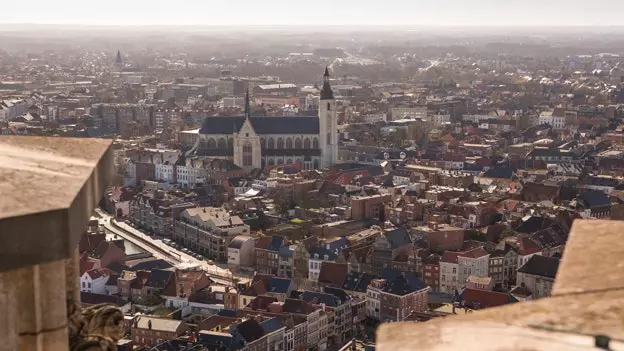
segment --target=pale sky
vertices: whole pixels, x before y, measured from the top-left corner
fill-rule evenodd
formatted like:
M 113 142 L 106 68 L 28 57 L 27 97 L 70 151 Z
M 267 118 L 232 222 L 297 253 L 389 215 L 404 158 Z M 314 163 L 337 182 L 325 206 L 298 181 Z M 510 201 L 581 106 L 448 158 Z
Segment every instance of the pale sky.
M 390 1 L 368 0 L 147 0 L 30 0 L 26 2 L 10 0 L 2 1 L 0 23 L 84 24 L 107 25 L 412 25 L 416 26 L 427 25 L 461 26 L 470 25 L 510 25 L 543 26 L 578 25 L 603 26 L 624 24 L 621 18 L 624 11 L 624 0 L 396 0 Z

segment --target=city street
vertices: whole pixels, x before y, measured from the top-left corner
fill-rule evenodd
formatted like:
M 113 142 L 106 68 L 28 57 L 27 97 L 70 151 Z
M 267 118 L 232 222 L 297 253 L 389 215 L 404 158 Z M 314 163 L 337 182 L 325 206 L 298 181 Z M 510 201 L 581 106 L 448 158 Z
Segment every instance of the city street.
M 105 228 L 151 253 L 156 257 L 167 261 L 175 265 L 182 264 L 192 266 L 196 265 L 200 266 L 214 279 L 223 278 L 223 281 L 230 283 L 233 276 L 229 270 L 207 262 L 208 261 L 199 260 L 179 250 L 167 245 L 160 240 L 153 238 L 134 228 L 126 223 L 114 220 L 108 213 L 98 208 L 96 212 L 100 217 L 100 222 Z

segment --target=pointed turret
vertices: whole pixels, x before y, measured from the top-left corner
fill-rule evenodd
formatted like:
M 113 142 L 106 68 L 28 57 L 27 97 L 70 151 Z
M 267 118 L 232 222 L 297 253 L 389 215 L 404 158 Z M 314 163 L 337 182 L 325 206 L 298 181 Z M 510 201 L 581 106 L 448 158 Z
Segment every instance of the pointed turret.
M 330 80 L 328 67 L 326 67 L 325 70 L 323 77 L 323 86 L 321 90 L 320 99 L 323 100 L 333 100 L 334 98 L 333 92 L 331 88 L 329 80 Z
M 244 114 L 245 118 L 247 118 L 251 117 L 250 102 L 249 89 L 247 89 L 245 99 Z
M 121 64 L 122 62 L 122 60 L 120 51 L 119 49 L 116 56 L 116 60 L 115 63 L 117 64 Z

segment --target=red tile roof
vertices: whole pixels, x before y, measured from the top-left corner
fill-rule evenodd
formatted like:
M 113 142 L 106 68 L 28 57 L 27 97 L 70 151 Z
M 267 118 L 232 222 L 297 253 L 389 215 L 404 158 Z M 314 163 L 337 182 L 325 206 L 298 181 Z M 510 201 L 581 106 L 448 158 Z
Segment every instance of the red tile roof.
M 95 280 L 105 276 L 105 272 L 99 269 L 92 269 L 86 272 L 92 280 Z
M 520 237 L 518 241 L 518 246 L 519 254 L 524 256 L 525 255 L 533 254 L 538 252 L 542 252 L 540 247 L 536 242 L 531 239 L 527 237 Z
M 322 262 L 318 280 L 321 283 L 329 284 L 335 286 L 340 287 L 344 282 L 346 278 L 349 269 L 347 264 L 340 263 L 326 262 Z
M 482 248 L 484 247 L 480 247 L 473 249 L 460 253 L 459 254 L 460 257 L 475 258 L 483 257 L 483 256 L 487 255 L 487 252 Z
M 466 288 L 463 293 L 463 300 L 467 306 L 471 307 L 475 309 L 480 309 L 494 307 L 504 305 L 510 303 L 510 298 L 509 294 L 499 292 L 475 289 Z
M 441 260 L 439 261 L 447 263 L 452 263 L 457 264 L 458 262 L 458 257 L 460 253 L 458 252 L 445 251 L 442 256 Z

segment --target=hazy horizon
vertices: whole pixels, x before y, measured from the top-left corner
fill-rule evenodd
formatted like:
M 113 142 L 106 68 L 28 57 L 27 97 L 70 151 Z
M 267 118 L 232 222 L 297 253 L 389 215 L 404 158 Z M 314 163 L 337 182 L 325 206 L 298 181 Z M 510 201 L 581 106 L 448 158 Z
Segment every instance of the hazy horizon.
M 393 2 L 391 6 L 380 6 L 379 2 L 370 0 L 318 0 L 311 2 L 294 2 L 283 0 L 273 0 L 266 2 L 247 0 L 230 1 L 220 0 L 203 1 L 197 0 L 181 0 L 173 3 L 160 0 L 109 0 L 103 3 L 85 5 L 85 1 L 71 0 L 32 0 L 26 12 L 23 5 L 14 2 L 3 5 L 3 15 L 0 24 L 84 25 L 101 26 L 192 26 L 213 27 L 265 26 L 274 27 L 288 26 L 383 27 L 501 27 L 618 27 L 622 25 L 619 15 L 624 9 L 624 2 L 609 0 L 595 0 L 587 7 L 587 2 L 579 0 L 528 0 L 513 3 L 490 0 L 451 0 L 429 1 L 400 0 Z

